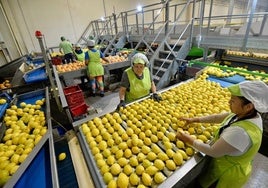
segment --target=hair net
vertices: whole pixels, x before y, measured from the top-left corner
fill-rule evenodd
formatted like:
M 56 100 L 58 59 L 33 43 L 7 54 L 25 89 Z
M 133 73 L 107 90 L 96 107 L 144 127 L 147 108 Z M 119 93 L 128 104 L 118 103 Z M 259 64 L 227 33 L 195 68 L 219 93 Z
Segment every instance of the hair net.
M 138 53 L 134 55 L 131 60 L 132 65 L 137 63 L 144 64 L 146 66 L 150 65 L 149 64 L 149 61 L 147 57 L 143 54 L 142 53 Z
M 81 48 L 81 45 L 80 44 L 76 44 L 75 47 L 80 48 Z
M 252 103 L 257 111 L 262 112 L 260 113 L 268 112 L 268 87 L 264 82 L 260 81 L 245 81 L 238 84 L 228 87 L 228 88 L 232 95 L 238 96 L 242 96 L 244 97 Z
M 94 40 L 90 40 L 87 42 L 87 46 L 92 47 L 96 46 L 95 45 L 95 41 Z

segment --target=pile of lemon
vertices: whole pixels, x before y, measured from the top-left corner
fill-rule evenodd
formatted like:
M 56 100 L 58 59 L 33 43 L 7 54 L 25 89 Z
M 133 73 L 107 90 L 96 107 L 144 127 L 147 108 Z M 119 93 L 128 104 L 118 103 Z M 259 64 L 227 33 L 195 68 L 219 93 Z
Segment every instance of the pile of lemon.
M 141 185 L 146 186 L 155 186 L 162 183 L 168 177 L 195 154 L 194 149 L 176 138 L 176 130 L 183 130 L 203 142 L 209 142 L 213 137 L 214 132 L 218 127 L 218 125 L 199 123 L 193 124 L 189 126 L 184 126 L 184 122 L 178 119 L 181 117 L 191 117 L 200 116 L 229 111 L 229 107 L 228 102 L 230 98 L 230 94 L 227 89 L 221 87 L 218 83 L 207 81 L 205 76 L 201 76 L 200 78 L 190 81 L 181 84 L 160 94 L 163 100 L 159 102 L 149 99 L 134 103 L 123 108 L 121 108 L 119 112 L 109 113 L 101 117 L 96 117 L 80 126 L 82 132 L 103 178 L 108 187 L 124 187 Z
M 7 109 L 3 119 L 3 121 L 6 126 L 6 130 L 0 144 L 0 187 L 4 185 L 9 179 L 18 169 L 41 139 L 47 131 L 45 113 L 41 110 L 41 106 L 44 105 L 45 98 L 41 100 L 37 100 L 35 104 L 28 104 L 24 102 L 20 103 L 20 106 L 14 105 Z

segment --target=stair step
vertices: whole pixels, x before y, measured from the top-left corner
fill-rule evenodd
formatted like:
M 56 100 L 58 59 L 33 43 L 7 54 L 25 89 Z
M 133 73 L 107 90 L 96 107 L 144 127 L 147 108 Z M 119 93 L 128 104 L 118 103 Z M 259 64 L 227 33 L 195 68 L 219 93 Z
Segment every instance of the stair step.
M 160 79 L 160 77 L 155 75 L 153 75 L 153 80 L 155 80 L 159 81 Z
M 166 72 L 168 70 L 166 68 L 157 66 L 154 66 L 153 68 L 154 70 Z
M 163 62 L 167 63 L 171 63 L 170 64 L 174 61 L 172 60 L 160 58 L 156 58 L 155 61 Z

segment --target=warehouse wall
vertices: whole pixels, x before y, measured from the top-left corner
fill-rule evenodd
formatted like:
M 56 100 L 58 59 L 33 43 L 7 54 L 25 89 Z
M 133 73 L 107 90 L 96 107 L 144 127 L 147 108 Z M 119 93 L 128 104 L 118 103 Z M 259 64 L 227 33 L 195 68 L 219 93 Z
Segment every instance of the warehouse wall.
M 3 37 L 13 59 L 14 59 L 22 55 L 30 53 L 31 51 L 38 52 L 40 49 L 37 39 L 35 37 L 35 31 L 39 30 L 44 34 L 47 47 L 57 47 L 60 41 L 60 36 L 64 36 L 74 44 L 80 37 L 85 29 L 92 20 L 95 20 L 105 16 L 110 16 L 114 12 L 118 14 L 123 11 L 135 9 L 138 4 L 144 6 L 160 2 L 160 0 L 148 0 L 144 1 L 140 0 L 102 0 L 97 1 L 93 0 L 27 0 L 0 0 L 3 9 L 1 10 L 3 14 L 0 14 L 0 33 Z M 213 12 L 219 15 L 228 13 L 228 3 L 226 4 L 220 4 L 213 7 Z M 234 13 L 242 13 L 246 7 L 238 6 L 234 9 Z M 186 0 L 175 0 L 177 1 L 172 1 L 172 3 L 184 2 Z M 207 3 L 205 10 L 207 17 L 209 3 Z M 199 11 L 195 13 L 199 16 Z M 191 14 L 187 14 L 186 16 L 191 16 Z M 219 20 L 221 23 L 225 20 Z M 174 15 L 170 12 L 170 16 Z
M 11 23 L 11 30 L 9 36 L 4 36 L 6 43 L 11 40 L 16 42 L 19 49 L 15 50 L 13 48 L 15 42 L 8 44 L 11 53 L 18 57 L 21 53 L 26 54 L 32 51 L 40 51 L 39 45 L 37 40 L 35 37 L 35 31 L 39 30 L 44 34 L 47 48 L 48 47 L 58 46 L 60 40 L 60 36 L 64 36 L 72 42 L 75 43 L 79 38 L 86 27 L 92 20 L 95 20 L 105 16 L 105 11 L 107 16 L 111 15 L 114 11 L 118 13 L 122 11 L 136 8 L 137 4 L 143 5 L 142 1 L 132 0 L 116 0 L 110 1 L 106 0 L 102 1 L 86 0 L 45 0 L 1 0 L 4 11 L 8 19 Z M 145 5 L 152 4 L 152 3 L 159 2 L 158 0 L 147 0 Z M 0 33 L 7 33 L 7 31 L 1 27 L 0 29 Z M 2 21 L 0 18 L 1 25 L 2 27 Z M 14 35 L 15 39 L 10 36 Z M 105 7 L 103 4 L 104 1 Z

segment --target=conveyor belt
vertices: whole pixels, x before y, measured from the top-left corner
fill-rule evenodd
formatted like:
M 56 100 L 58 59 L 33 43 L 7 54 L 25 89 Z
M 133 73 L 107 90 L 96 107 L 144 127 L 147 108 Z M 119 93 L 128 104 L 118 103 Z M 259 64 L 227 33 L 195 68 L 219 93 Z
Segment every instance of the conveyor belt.
M 74 169 L 71 156 L 70 153 L 67 140 L 65 139 L 63 139 L 54 143 L 55 150 L 55 154 L 57 159 L 57 164 L 59 183 L 60 187 L 69 188 L 78 188 L 78 185 Z M 66 156 L 65 160 L 61 161 L 58 160 L 58 155 L 63 152 L 67 153 L 66 154 Z
M 17 182 L 15 186 L 13 187 L 20 188 L 24 187 L 41 188 L 48 188 L 52 187 L 51 169 L 50 160 L 49 153 L 50 155 L 48 142 L 46 142 L 35 157 Z
M 220 78 L 212 77 L 210 76 L 208 79 L 208 80 L 213 81 L 218 83 L 223 87 L 227 87 L 234 84 L 234 83 L 229 82 L 218 79 Z

